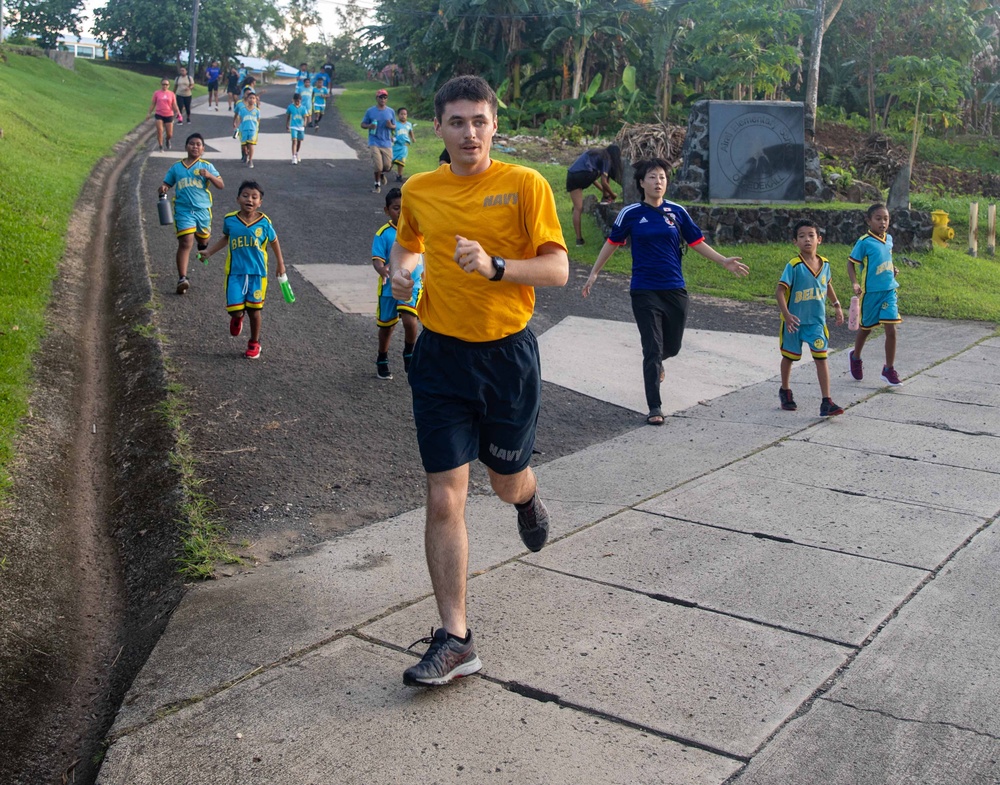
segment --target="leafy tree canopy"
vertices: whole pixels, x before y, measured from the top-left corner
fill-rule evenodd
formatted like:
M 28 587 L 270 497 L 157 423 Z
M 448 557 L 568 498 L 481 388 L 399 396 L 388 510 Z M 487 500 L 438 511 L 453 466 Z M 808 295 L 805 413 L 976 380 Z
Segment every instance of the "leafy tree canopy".
M 64 30 L 79 37 L 82 24 L 80 14 L 84 0 L 15 0 L 10 7 L 13 14 L 12 28 L 14 33 L 21 36 L 33 36 L 41 47 L 48 49 L 56 48 L 58 39 Z

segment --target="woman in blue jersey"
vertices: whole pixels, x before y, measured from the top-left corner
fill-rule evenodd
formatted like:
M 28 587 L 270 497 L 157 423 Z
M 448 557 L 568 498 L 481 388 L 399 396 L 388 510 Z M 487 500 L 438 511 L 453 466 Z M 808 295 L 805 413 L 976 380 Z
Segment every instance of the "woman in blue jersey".
M 633 311 L 639 331 L 643 353 L 643 375 L 648 409 L 647 424 L 662 425 L 664 421 L 660 389 L 664 376 L 663 360 L 675 356 L 680 350 L 686 318 L 688 300 L 682 271 L 681 240 L 707 259 L 715 262 L 739 277 L 749 275 L 749 267 L 741 262 L 741 257 L 724 257 L 707 244 L 700 229 L 681 205 L 664 200 L 668 181 L 669 164 L 660 158 L 639 161 L 635 166 L 635 179 L 639 191 L 644 194 L 643 201 L 626 206 L 617 217 L 608 240 L 602 248 L 581 294 L 588 296 L 600 271 L 618 247 L 631 238 L 632 265 L 631 294 Z

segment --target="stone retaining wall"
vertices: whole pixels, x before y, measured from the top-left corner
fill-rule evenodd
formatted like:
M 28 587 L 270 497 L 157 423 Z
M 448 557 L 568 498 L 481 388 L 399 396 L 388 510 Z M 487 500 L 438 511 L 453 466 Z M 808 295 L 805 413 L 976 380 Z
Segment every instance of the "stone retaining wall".
M 847 210 L 832 210 L 800 208 L 726 206 L 698 204 L 685 204 L 686 208 L 694 221 L 699 225 L 711 244 L 791 242 L 791 232 L 796 222 L 802 219 L 812 219 L 820 227 L 824 242 L 852 245 L 866 230 L 865 209 Z M 889 230 L 897 250 L 930 250 L 933 227 L 929 213 L 915 210 L 901 210 L 893 213 Z M 593 214 L 606 238 L 622 204 L 599 204 L 594 197 L 588 196 L 585 201 L 586 212 Z

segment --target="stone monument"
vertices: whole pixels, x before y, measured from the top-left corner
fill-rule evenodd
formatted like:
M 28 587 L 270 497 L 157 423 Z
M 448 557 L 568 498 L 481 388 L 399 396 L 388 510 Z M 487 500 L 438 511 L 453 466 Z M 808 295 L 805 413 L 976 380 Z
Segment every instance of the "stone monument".
M 709 106 L 709 199 L 714 202 L 800 202 L 804 200 L 804 108 L 801 103 L 783 102 L 764 102 L 710 101 Z
M 774 203 L 831 200 L 834 191 L 823 183 L 819 157 L 816 149 L 804 141 L 804 106 L 796 102 L 764 102 L 699 101 L 691 107 L 680 169 L 670 184 L 669 198 L 684 202 Z

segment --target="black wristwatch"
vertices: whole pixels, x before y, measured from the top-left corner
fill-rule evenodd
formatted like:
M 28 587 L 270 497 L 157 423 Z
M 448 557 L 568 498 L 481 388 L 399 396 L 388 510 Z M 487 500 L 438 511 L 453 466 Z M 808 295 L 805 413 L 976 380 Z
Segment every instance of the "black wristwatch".
M 491 260 L 496 272 L 490 280 L 493 281 L 499 281 L 502 279 L 505 272 L 505 259 L 499 256 L 492 256 Z

